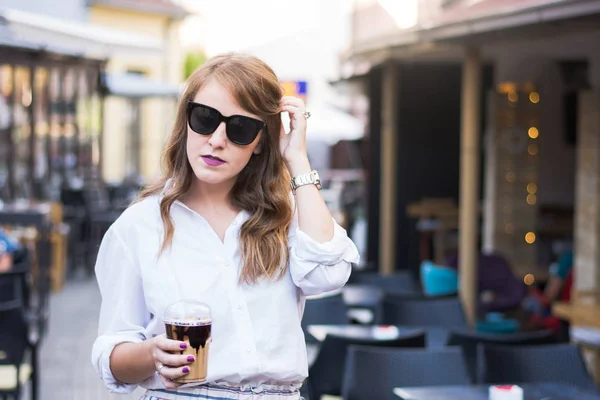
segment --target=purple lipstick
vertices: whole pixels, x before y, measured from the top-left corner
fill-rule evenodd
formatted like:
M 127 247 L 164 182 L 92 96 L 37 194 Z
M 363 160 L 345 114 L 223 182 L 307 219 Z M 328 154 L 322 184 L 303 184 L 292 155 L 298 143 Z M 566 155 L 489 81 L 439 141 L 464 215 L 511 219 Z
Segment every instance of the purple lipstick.
M 207 155 L 200 156 L 206 164 L 214 167 L 219 166 L 226 163 L 225 162 L 225 161 L 215 156 Z

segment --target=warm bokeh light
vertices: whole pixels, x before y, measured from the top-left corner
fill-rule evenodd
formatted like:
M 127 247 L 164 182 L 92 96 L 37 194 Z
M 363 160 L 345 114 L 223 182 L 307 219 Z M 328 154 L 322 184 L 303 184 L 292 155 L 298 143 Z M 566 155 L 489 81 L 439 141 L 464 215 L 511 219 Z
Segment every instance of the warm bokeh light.
M 511 82 L 502 82 L 497 85 L 497 91 L 500 93 L 508 93 L 516 91 L 516 84 Z
M 525 236 L 525 240 L 528 244 L 532 244 L 535 242 L 536 238 L 536 237 L 535 233 L 531 232 L 528 232 Z
M 508 98 L 510 102 L 517 102 L 518 100 L 518 95 L 517 93 L 513 91 L 508 94 Z
M 529 183 L 527 186 L 527 192 L 531 194 L 533 194 L 537 192 L 537 185 L 534 183 Z
M 534 275 L 529 273 L 524 276 L 524 283 L 529 286 L 530 286 L 535 282 L 535 278 Z
M 537 144 L 532 144 L 528 145 L 528 153 L 531 155 L 537 155 L 538 151 L 538 147 Z
M 508 172 L 506 175 L 506 180 L 511 183 L 515 181 L 516 180 L 516 176 L 514 172 Z
M 535 194 L 528 194 L 526 200 L 529 205 L 532 205 L 536 204 L 537 200 L 537 198 Z
M 537 104 L 540 100 L 539 94 L 536 92 L 531 92 L 529 96 L 529 101 L 530 99 L 531 103 Z
M 539 134 L 539 132 L 537 128 L 535 127 L 530 127 L 528 131 L 528 134 L 530 138 L 534 139 L 538 138 Z

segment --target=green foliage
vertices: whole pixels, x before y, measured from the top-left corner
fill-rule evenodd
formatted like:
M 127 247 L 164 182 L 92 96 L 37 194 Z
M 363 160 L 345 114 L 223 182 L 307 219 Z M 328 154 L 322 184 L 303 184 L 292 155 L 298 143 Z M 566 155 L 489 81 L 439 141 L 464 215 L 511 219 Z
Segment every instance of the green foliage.
M 206 55 L 201 51 L 197 51 L 193 52 L 186 53 L 184 64 L 184 78 L 186 79 L 200 66 L 206 61 Z

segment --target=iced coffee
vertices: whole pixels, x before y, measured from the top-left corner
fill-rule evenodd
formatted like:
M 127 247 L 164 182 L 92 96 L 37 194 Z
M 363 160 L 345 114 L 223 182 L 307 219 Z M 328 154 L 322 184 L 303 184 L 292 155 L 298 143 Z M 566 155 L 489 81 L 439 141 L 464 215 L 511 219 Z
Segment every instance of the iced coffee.
M 211 337 L 211 332 L 212 322 L 210 309 L 206 304 L 193 301 L 180 301 L 168 307 L 165 311 L 164 320 L 167 338 L 186 342 L 188 345 L 186 349 L 182 350 L 179 354 L 194 356 L 195 362 L 188 364 L 190 372 L 184 376 L 173 381 L 180 383 L 202 382 L 206 380 L 207 374 L 208 356 Z

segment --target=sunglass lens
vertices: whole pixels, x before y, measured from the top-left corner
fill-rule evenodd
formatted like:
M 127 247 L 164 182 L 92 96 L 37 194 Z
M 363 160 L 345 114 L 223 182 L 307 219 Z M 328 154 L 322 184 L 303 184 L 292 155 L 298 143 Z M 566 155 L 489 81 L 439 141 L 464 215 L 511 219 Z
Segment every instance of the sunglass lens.
M 220 123 L 220 119 L 217 111 L 206 107 L 199 106 L 194 108 L 191 112 L 189 120 L 190 126 L 194 131 L 200 134 L 210 134 L 214 132 L 217 128 Z
M 227 134 L 229 139 L 236 144 L 245 145 L 252 143 L 257 136 L 262 126 L 259 122 L 251 119 L 240 117 L 233 117 L 228 121 L 227 128 Z

